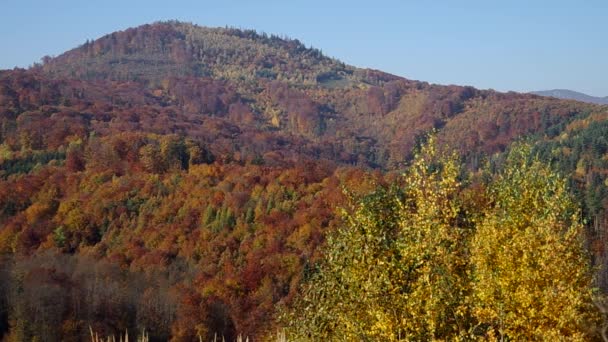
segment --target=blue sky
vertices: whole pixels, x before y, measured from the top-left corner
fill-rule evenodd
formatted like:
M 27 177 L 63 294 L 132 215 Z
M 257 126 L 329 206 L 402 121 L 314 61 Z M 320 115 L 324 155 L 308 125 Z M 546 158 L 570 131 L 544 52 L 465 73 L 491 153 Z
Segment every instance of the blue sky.
M 444 84 L 472 85 L 479 88 L 522 91 L 557 88 L 567 88 L 598 96 L 608 96 L 608 0 L 454 1 L 443 0 L 361 1 L 279 0 L 257 1 L 224 0 L 210 1 L 149 1 L 1 0 L 0 10 L 0 68 L 27 67 L 45 55 L 55 55 L 110 32 L 160 20 L 176 19 L 208 26 L 235 26 L 298 38 L 306 44 L 319 48 L 326 54 L 356 66 L 375 68 L 409 78 Z

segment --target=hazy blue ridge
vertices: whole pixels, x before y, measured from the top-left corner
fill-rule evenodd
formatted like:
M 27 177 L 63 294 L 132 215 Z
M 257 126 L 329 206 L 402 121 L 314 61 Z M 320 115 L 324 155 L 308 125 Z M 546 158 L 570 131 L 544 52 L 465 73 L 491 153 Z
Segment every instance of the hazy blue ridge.
M 537 91 L 530 92 L 533 94 L 558 98 L 561 99 L 567 99 L 596 104 L 608 105 L 608 97 L 596 97 L 592 96 L 582 93 L 570 90 L 564 89 L 555 89 L 551 90 L 547 90 Z

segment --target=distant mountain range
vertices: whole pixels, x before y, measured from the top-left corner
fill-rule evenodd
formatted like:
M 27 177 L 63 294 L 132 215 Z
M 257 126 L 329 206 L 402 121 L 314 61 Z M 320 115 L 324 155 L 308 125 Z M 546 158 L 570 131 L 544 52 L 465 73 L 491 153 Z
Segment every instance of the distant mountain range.
M 538 95 L 553 97 L 561 99 L 567 99 L 596 104 L 600 104 L 604 105 L 608 104 L 608 97 L 596 97 L 592 96 L 582 93 L 570 90 L 564 89 L 554 89 L 552 90 L 535 91 L 530 93 Z

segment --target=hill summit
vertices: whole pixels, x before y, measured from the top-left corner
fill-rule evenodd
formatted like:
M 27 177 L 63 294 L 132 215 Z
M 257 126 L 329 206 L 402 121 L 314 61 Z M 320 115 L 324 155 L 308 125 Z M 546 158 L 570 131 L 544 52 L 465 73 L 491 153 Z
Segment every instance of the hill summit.
M 301 84 L 316 84 L 317 81 L 350 79 L 355 70 L 334 59 L 326 57 L 318 49 L 308 48 L 296 39 L 282 38 L 274 35 L 260 34 L 255 31 L 230 28 L 210 28 L 174 21 L 141 26 L 109 34 L 94 41 L 90 41 L 53 59 L 47 59 L 43 69 L 46 73 L 55 77 L 69 77 L 81 79 L 101 79 L 154 81 L 168 76 L 221 78 L 241 81 L 249 81 L 257 77 L 272 79 Z

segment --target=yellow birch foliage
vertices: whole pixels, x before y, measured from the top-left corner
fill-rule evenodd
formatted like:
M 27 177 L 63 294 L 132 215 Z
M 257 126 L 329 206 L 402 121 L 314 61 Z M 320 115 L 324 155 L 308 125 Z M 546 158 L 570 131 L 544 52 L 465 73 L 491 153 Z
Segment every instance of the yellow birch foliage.
M 402 337 L 407 340 L 454 340 L 464 336 L 469 319 L 469 311 L 464 300 L 470 291 L 467 275 L 467 250 L 469 231 L 458 224 L 458 217 L 461 212 L 461 206 L 457 198 L 457 194 L 461 186 L 458 177 L 461 171 L 457 156 L 440 156 L 436 149 L 434 137 L 430 136 L 428 142 L 416 156 L 405 177 L 406 197 L 399 203 L 400 227 L 399 252 L 402 261 L 400 267 L 406 271 L 407 291 L 403 297 L 404 311 Z
M 495 178 L 483 198 L 471 199 L 471 192 L 462 192 L 459 180 L 460 168 L 456 156 L 440 156 L 435 148 L 434 139 L 430 136 L 430 142 L 423 147 L 404 176 L 400 187 L 380 189 L 356 202 L 350 211 L 344 213 L 344 224 L 328 237 L 325 260 L 304 288 L 304 294 L 291 313 L 284 316 L 291 341 L 425 341 L 486 340 L 531 341 L 588 340 L 598 336 L 592 331 L 598 317 L 592 303 L 591 271 L 582 244 L 580 215 L 567 190 L 565 180 L 537 160 L 529 161 L 530 149 L 525 146 L 516 147 L 509 155 L 505 170 Z
M 478 322 L 476 333 L 491 339 L 522 341 L 543 340 L 547 341 L 570 340 L 589 340 L 590 327 L 596 318 L 592 303 L 591 282 L 591 273 L 581 240 L 582 225 L 580 221 L 580 214 L 568 193 L 565 180 L 537 160 L 528 160 L 530 153 L 528 146 L 519 146 L 510 153 L 505 169 L 492 186 L 490 196 L 495 201 L 478 226 L 471 248 L 471 262 L 473 266 L 474 314 Z
M 464 230 L 456 225 L 459 209 L 455 195 L 460 186 L 457 178 L 460 171 L 456 157 L 439 159 L 431 136 L 431 142 L 417 155 L 412 166 L 404 177 L 405 186 L 400 189 L 380 189 L 359 201 L 351 213 L 344 213 L 345 224 L 328 238 L 325 263 L 306 288 L 304 297 L 287 321 L 291 326 L 291 339 L 300 340 L 387 341 L 408 340 L 455 340 L 466 332 L 468 310 L 464 302 L 469 291 L 466 268 L 465 250 L 467 238 Z

